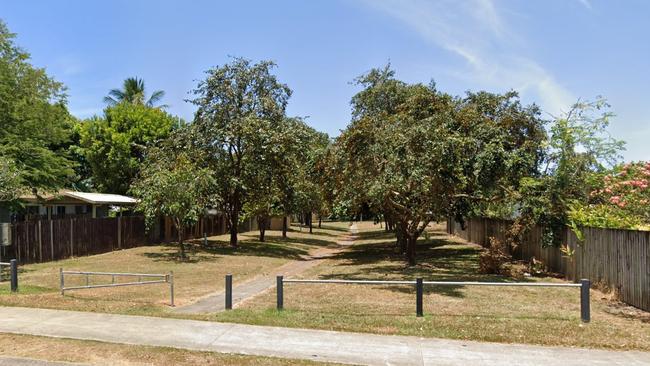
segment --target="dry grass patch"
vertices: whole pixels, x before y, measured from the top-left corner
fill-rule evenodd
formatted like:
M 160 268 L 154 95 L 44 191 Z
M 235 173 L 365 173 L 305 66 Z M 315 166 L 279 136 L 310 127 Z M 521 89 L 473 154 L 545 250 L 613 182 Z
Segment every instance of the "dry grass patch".
M 102 272 L 165 273 L 174 272 L 175 302 L 178 307 L 193 302 L 202 297 L 223 289 L 225 275 L 231 273 L 238 282 L 260 275 L 271 273 L 274 269 L 292 260 L 302 260 L 313 249 L 335 245 L 336 239 L 348 226 L 343 223 L 335 223 L 314 230 L 314 234 L 309 234 L 307 229 L 295 227 L 284 240 L 279 231 L 268 231 L 264 243 L 257 241 L 257 232 L 240 233 L 240 246 L 236 250 L 228 246 L 228 235 L 211 237 L 207 247 L 202 246 L 202 240 L 195 241 L 188 252 L 189 260 L 178 261 L 177 245 L 147 246 L 108 253 L 53 262 L 20 266 L 20 294 L 9 294 L 7 282 L 0 285 L 0 305 L 35 307 L 113 313 L 181 317 L 169 308 L 169 286 L 165 284 L 77 290 L 69 291 L 62 297 L 59 292 L 59 269 Z M 66 276 L 66 286 L 85 285 L 85 276 Z M 90 284 L 110 283 L 111 277 L 91 277 Z M 127 277 L 115 280 L 125 282 L 134 280 Z M 205 316 L 188 316 L 202 320 Z
M 201 365 L 230 365 L 234 366 L 265 365 L 325 365 L 325 363 L 267 357 L 250 356 L 193 351 L 170 348 L 115 344 L 90 341 L 7 334 L 0 333 L 0 355 L 15 357 L 21 357 L 52 361 L 88 363 L 99 365 L 176 365 L 180 366 Z
M 597 291 L 591 293 L 592 322 L 584 326 L 580 320 L 579 288 L 468 287 L 442 286 L 425 288 L 425 318 L 415 318 L 415 292 L 413 286 L 325 285 L 285 284 L 285 311 L 278 313 L 275 309 L 275 291 L 270 291 L 247 302 L 240 309 L 215 315 L 217 320 L 267 325 L 315 328 L 323 329 L 487 341 L 601 348 L 650 350 L 650 323 L 611 312 L 613 304 Z M 481 274 L 478 270 L 478 258 L 481 248 L 445 234 L 440 226 L 431 227 L 428 240 L 423 239 L 419 246 L 419 265 L 409 268 L 395 251 L 393 236 L 366 222 L 361 227 L 360 241 L 348 251 L 338 254 L 304 274 L 303 278 L 396 280 L 422 277 L 428 280 L 514 281 L 508 277 Z M 527 281 L 562 281 L 554 278 L 534 278 Z

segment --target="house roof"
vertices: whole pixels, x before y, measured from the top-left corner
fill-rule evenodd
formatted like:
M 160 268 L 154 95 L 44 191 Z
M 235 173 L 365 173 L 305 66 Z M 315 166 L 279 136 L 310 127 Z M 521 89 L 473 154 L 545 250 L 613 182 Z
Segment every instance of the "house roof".
M 134 204 L 138 201 L 131 197 L 122 195 L 114 194 L 92 193 L 84 192 L 66 191 L 65 194 L 66 196 L 76 198 L 89 203 L 94 204 L 111 204 L 115 205 L 124 204 Z
M 26 196 L 22 196 L 21 199 L 30 203 L 52 203 L 69 204 L 80 201 L 84 203 L 100 205 L 100 204 L 117 205 L 132 205 L 138 202 L 136 199 L 128 196 L 113 194 L 95 193 L 63 190 L 56 193 L 36 196 L 32 195 Z

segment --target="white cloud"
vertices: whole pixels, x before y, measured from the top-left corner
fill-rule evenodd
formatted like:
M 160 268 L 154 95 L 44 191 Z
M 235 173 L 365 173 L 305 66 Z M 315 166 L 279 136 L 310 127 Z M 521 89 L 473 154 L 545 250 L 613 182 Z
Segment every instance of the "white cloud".
M 393 0 L 378 1 L 366 0 L 367 5 L 401 21 L 428 41 L 460 57 L 465 63 L 455 70 L 456 77 L 480 88 L 514 89 L 534 100 L 538 100 L 543 109 L 549 113 L 556 115 L 574 103 L 576 98 L 555 79 L 553 75 L 532 59 L 526 56 L 520 45 L 525 43 L 516 31 L 510 29 L 491 0 L 455 1 L 443 1 L 431 2 L 420 0 L 403 1 Z
M 583 5 L 586 8 L 590 10 L 592 9 L 592 6 L 589 0 L 578 0 L 582 6 Z

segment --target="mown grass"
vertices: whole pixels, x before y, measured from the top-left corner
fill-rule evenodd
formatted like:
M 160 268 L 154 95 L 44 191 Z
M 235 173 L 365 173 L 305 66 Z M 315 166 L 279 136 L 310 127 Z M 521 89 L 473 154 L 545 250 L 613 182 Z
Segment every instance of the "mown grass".
M 259 365 L 288 366 L 327 365 L 324 363 L 302 360 L 296 360 L 268 357 L 249 356 L 184 350 L 171 348 L 116 344 L 68 339 L 21 335 L 5 334 L 0 333 L 0 355 L 52 361 L 112 365 L 159 365 L 163 366 L 172 365 L 183 366 L 208 365 L 251 366 Z
M 413 286 L 325 285 L 285 284 L 285 311 L 275 311 L 275 291 L 270 291 L 247 302 L 234 311 L 216 314 L 214 319 L 220 321 L 320 329 L 500 342 L 600 348 L 650 350 L 650 323 L 613 314 L 610 309 L 618 305 L 596 290 L 591 292 L 592 323 L 582 325 L 580 318 L 579 288 L 471 287 L 448 286 L 426 287 L 424 301 L 425 318 L 415 318 L 415 292 Z M 507 277 L 480 274 L 478 270 L 479 247 L 445 235 L 440 226 L 431 229 L 429 240 L 422 240 L 418 248 L 420 264 L 409 268 L 396 252 L 392 235 L 383 232 L 377 227 L 367 223 L 361 227 L 360 241 L 348 251 L 335 256 L 301 276 L 305 278 L 398 280 L 422 277 L 426 280 L 514 281 Z M 562 281 L 555 278 L 527 278 L 528 281 Z
M 173 270 L 175 289 L 175 305 L 180 306 L 193 302 L 202 297 L 223 289 L 225 275 L 231 273 L 236 281 L 241 282 L 256 276 L 270 273 L 275 269 L 292 260 L 304 260 L 310 250 L 335 245 L 335 238 L 347 224 L 327 224 L 311 235 L 303 228 L 294 227 L 286 239 L 281 237 L 281 231 L 268 231 L 265 242 L 258 242 L 257 232 L 240 233 L 240 246 L 235 249 L 229 246 L 227 235 L 210 237 L 207 247 L 203 245 L 201 240 L 194 241 L 187 260 L 179 260 L 177 246 L 173 244 L 142 247 L 85 257 L 74 258 L 60 261 L 19 266 L 19 294 L 10 294 L 8 281 L 0 284 L 0 305 L 35 307 L 100 312 L 160 316 L 177 316 L 170 307 L 169 286 L 165 284 L 155 284 L 143 286 L 74 290 L 61 297 L 59 289 L 60 282 L 59 269 L 104 272 L 154 273 L 166 274 Z M 84 285 L 86 280 L 84 276 L 65 276 L 65 286 Z M 111 277 L 91 277 L 89 284 L 111 283 Z M 117 277 L 116 282 L 133 282 L 133 278 Z M 197 315 L 195 319 L 205 319 L 205 316 Z

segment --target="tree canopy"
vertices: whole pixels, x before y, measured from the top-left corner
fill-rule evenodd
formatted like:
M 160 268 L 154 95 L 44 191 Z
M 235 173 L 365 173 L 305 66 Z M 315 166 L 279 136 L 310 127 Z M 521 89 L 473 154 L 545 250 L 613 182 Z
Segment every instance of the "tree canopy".
M 181 259 L 186 257 L 183 242 L 187 227 L 197 222 L 209 205 L 209 190 L 214 183 L 213 174 L 209 169 L 199 167 L 184 144 L 186 140 L 177 134 L 160 147 L 151 146 L 148 150 L 139 175 L 131 187 L 130 192 L 139 199 L 137 207 L 147 218 L 151 222 L 162 215 L 171 218 L 177 231 Z
M 139 171 L 146 147 L 157 143 L 168 137 L 173 128 L 179 124 L 179 120 L 162 110 L 139 104 L 120 103 L 114 106 L 106 108 L 103 117 L 94 117 L 84 121 L 80 124 L 79 135 L 80 153 L 84 158 L 90 168 L 92 184 L 97 190 L 108 193 L 125 194 Z
M 364 89 L 352 98 L 353 121 L 337 140 L 338 165 L 342 167 L 337 199 L 343 199 L 359 209 L 365 204 L 385 216 L 396 231 L 400 249 L 405 253 L 410 263 L 416 263 L 416 240 L 431 221 L 466 215 L 480 205 L 504 198 L 508 191 L 516 188 L 520 178 L 533 173 L 540 158 L 540 147 L 544 136 L 543 123 L 535 106 L 522 107 L 515 92 L 500 95 L 483 92 L 469 93 L 463 98 L 453 97 L 437 90 L 434 84 L 408 84 L 396 79 L 394 71 L 388 67 L 373 70 L 356 80 Z
M 267 132 L 277 128 L 285 117 L 285 110 L 291 91 L 288 86 L 280 82 L 271 72 L 276 65 L 268 60 L 256 63 L 240 58 L 235 58 L 231 63 L 208 70 L 205 79 L 201 81 L 193 92 L 194 97 L 192 101 L 198 108 L 195 115 L 193 126 L 197 131 L 197 144 L 204 153 L 204 165 L 214 171 L 217 180 L 213 193 L 218 199 L 219 208 L 226 214 L 231 246 L 237 246 L 237 228 L 244 206 L 250 202 L 250 189 L 258 180 L 256 175 L 266 173 L 259 170 L 259 159 L 265 159 L 265 154 L 260 155 L 260 144 L 271 137 Z
M 51 191 L 70 184 L 74 178 L 73 162 L 69 158 L 67 151 L 73 120 L 67 111 L 64 85 L 47 75 L 45 69 L 35 67 L 29 63 L 30 55 L 14 43 L 15 34 L 10 32 L 2 21 L 0 21 L 0 122 L 0 156 L 20 173 L 18 180 L 22 186 L 39 191 Z

